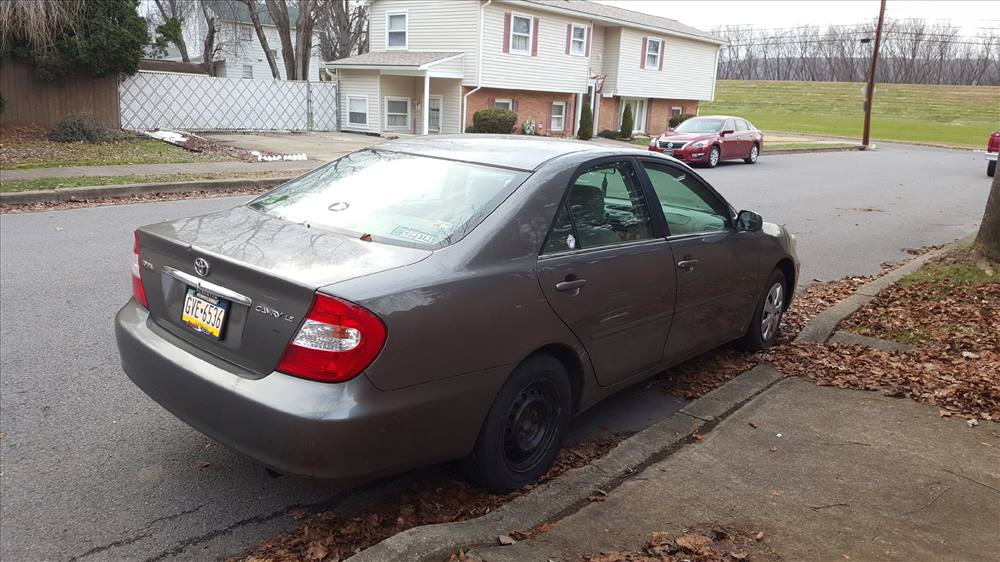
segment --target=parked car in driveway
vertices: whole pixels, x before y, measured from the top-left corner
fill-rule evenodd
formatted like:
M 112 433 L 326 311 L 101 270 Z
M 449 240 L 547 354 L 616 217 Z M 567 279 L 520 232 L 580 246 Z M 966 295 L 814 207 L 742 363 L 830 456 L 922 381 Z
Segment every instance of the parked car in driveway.
M 714 168 L 723 160 L 741 159 L 750 164 L 755 164 L 763 148 L 764 140 L 763 133 L 746 120 L 738 117 L 726 116 L 703 116 L 688 119 L 671 131 L 666 132 L 650 139 L 649 150 L 672 156 L 686 163 Z
M 986 155 L 987 163 L 987 175 L 994 178 L 996 170 L 998 157 L 998 153 L 1000 153 L 1000 131 L 994 131 L 991 135 L 988 140 Z
M 135 231 L 132 298 L 116 316 L 116 336 L 124 371 L 142 390 L 181 419 L 210 436 L 280 471 L 344 480 L 464 457 L 473 477 L 496 491 L 512 490 L 534 481 L 550 467 L 572 417 L 622 388 L 720 344 L 741 338 L 753 350 L 771 346 L 791 300 L 798 270 L 794 236 L 750 211 L 736 212 L 707 182 L 674 158 L 571 141 L 477 135 L 396 140 L 352 153 L 233 209 L 145 226 Z

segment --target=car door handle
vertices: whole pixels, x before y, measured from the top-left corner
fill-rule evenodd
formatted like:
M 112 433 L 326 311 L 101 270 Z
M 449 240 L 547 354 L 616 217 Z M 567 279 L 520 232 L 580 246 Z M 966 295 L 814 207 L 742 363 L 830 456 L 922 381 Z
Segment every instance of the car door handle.
M 579 289 L 583 287 L 587 284 L 587 280 L 583 279 L 578 279 L 574 280 L 563 281 L 556 284 L 555 287 L 557 291 L 566 292 L 575 290 Z
M 683 259 L 685 260 L 678 261 L 676 265 L 679 268 L 686 271 L 692 271 L 695 267 L 698 262 L 698 259 Z

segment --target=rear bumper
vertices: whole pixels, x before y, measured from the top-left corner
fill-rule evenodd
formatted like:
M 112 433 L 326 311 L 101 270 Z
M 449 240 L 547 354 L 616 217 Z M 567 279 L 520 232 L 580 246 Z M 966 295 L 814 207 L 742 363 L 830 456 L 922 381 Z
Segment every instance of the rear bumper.
M 460 457 L 470 453 L 486 413 L 508 370 L 498 368 L 392 391 L 380 391 L 363 375 L 343 384 L 318 383 L 275 372 L 257 380 L 236 374 L 235 367 L 196 349 L 148 321 L 148 312 L 131 299 L 116 315 L 115 331 L 123 369 L 137 386 L 167 410 L 196 429 L 243 454 L 250 456 L 280 471 L 334 479 L 352 479 Z
M 1000 154 L 1000 153 L 994 152 L 987 152 L 985 157 L 987 161 L 997 162 L 998 158 L 998 154 Z

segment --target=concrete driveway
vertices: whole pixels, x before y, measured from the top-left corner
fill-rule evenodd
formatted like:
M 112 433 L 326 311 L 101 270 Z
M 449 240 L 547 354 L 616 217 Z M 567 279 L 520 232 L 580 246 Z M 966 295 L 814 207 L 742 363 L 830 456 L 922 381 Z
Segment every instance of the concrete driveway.
M 303 478 L 270 478 L 260 465 L 221 446 L 172 417 L 133 386 L 120 370 L 111 324 L 114 313 L 130 296 L 129 264 L 132 260 L 132 229 L 144 224 L 216 210 L 244 202 L 243 197 L 134 204 L 3 216 L 0 222 L 0 383 L 0 501 L 0 558 L 5 561 L 80 560 L 204 560 L 233 553 L 293 524 L 286 514 L 293 507 L 332 509 L 356 507 L 401 481 L 397 479 L 349 493 L 337 485 Z M 735 206 L 760 210 L 768 220 L 788 224 L 798 233 L 804 280 L 874 272 L 881 262 L 905 257 L 902 248 L 947 242 L 973 231 L 983 211 L 990 183 L 982 172 L 981 153 L 886 145 L 878 152 L 763 156 L 758 165 L 730 164 L 702 172 Z M 636 427 L 677 408 L 679 403 L 639 392 L 607 405 L 590 420 L 630 420 Z M 417 472 L 403 477 L 413 479 L 427 474 Z
M 261 132 L 259 133 L 205 133 L 201 135 L 211 140 L 250 150 L 267 151 L 284 154 L 292 154 L 305 153 L 310 160 L 331 161 L 351 152 L 387 140 L 377 136 L 342 132 Z

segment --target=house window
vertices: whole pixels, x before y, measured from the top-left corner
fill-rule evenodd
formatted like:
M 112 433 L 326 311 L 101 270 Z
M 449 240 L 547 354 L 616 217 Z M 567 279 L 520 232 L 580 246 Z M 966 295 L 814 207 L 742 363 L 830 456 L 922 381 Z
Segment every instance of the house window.
M 408 46 L 408 13 L 388 13 L 386 26 L 387 32 L 386 44 L 388 49 L 406 49 Z
M 242 67 L 242 79 L 253 79 L 253 66 L 245 63 Z
M 661 54 L 662 45 L 662 41 L 657 39 L 648 39 L 647 44 L 645 68 L 654 70 L 658 68 Z
M 566 102 L 554 102 L 551 107 L 550 111 L 551 115 L 550 130 L 553 131 L 563 131 L 565 127 L 565 120 Z
M 683 112 L 683 108 L 681 107 L 676 107 L 676 106 L 671 108 L 671 116 L 674 117 L 680 116 Z
M 368 98 L 365 96 L 348 96 L 348 124 L 353 126 L 368 127 Z
M 531 50 L 532 17 L 516 15 L 512 16 L 510 48 L 511 52 L 530 54 Z
M 443 100 L 443 96 L 429 96 L 428 117 L 428 130 L 431 132 L 441 132 L 441 115 Z
M 248 41 L 252 40 L 253 35 L 253 31 L 251 27 L 243 25 L 245 26 L 240 26 L 239 31 L 241 41 Z
M 408 129 L 410 122 L 410 99 L 405 97 L 386 97 L 386 128 L 403 129 Z
M 574 25 L 571 28 L 571 37 L 570 54 L 580 56 L 585 56 L 586 50 L 586 27 Z
M 493 106 L 494 108 L 501 109 L 513 110 L 513 104 L 511 99 L 496 99 Z

